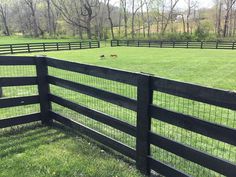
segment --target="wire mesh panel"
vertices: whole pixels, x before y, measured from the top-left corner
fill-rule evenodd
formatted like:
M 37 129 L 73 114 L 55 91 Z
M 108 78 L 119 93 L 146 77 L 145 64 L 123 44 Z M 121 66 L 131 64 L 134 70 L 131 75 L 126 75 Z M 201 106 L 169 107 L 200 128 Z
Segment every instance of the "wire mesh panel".
M 198 124 L 189 126 L 187 126 L 189 122 L 186 119 L 185 125 L 182 126 L 177 126 L 178 122 L 174 125 L 171 120 L 179 116 L 179 120 L 181 121 L 181 117 L 185 116 L 189 116 L 189 119 L 196 118 L 202 121 L 206 122 L 215 126 L 220 126 L 231 130 L 235 130 L 236 126 L 236 111 L 231 109 L 221 107 L 199 101 L 195 101 L 187 97 L 185 98 L 171 94 L 165 93 L 161 91 L 154 91 L 153 100 L 153 105 L 158 107 L 158 108 L 173 112 L 172 117 L 166 118 L 167 114 L 165 115 L 160 113 L 158 120 L 156 119 L 152 119 L 151 131 L 156 134 L 186 146 L 210 155 L 215 158 L 224 160 L 232 164 L 236 164 L 236 146 L 230 143 L 225 142 L 215 138 L 207 136 L 208 131 L 202 128 L 202 132 L 190 131 L 197 129 L 192 127 L 198 127 Z M 154 158 L 188 174 L 194 176 L 200 176 L 198 177 L 207 176 L 224 176 L 214 171 L 199 165 L 199 164 L 190 161 L 177 155 L 155 146 L 151 146 L 151 153 Z M 173 90 L 177 88 L 173 86 L 172 88 Z M 183 87 L 182 92 L 186 91 Z M 194 92 L 192 96 L 195 97 Z M 203 96 L 205 94 L 198 94 Z M 184 126 L 189 128 L 187 130 Z
M 11 126 L 40 120 L 44 123 L 51 123 L 51 118 L 72 128 L 77 129 L 113 149 L 135 160 L 138 169 L 145 174 L 149 174 L 150 169 L 168 176 L 189 176 L 233 176 L 236 172 L 236 141 L 235 137 L 236 129 L 236 93 L 199 86 L 140 74 L 83 64 L 41 57 L 0 57 L 0 128 L 5 128 Z
M 31 84 L 27 82 L 31 80 L 36 82 L 36 70 L 35 65 L 14 65 L 6 64 L 5 60 L 6 61 L 11 62 L 11 57 L 0 57 L 0 88 L 1 92 L 0 97 L 0 120 L 29 114 L 38 113 L 40 110 L 39 106 L 37 97 L 38 93 L 38 89 L 36 83 Z M 21 58 L 19 58 L 20 63 Z M 32 58 L 28 59 L 31 60 Z
M 125 108 L 117 102 L 110 102 L 104 98 L 97 95 L 90 95 L 85 93 L 86 89 L 81 91 L 82 93 L 79 92 L 67 87 L 63 89 L 63 85 L 57 86 L 58 84 L 54 82 L 54 83 L 50 85 L 50 90 L 51 94 L 64 99 L 81 106 L 89 109 L 96 112 L 96 114 L 101 114 L 120 121 L 125 122 L 133 126 L 136 126 L 136 111 Z M 77 87 L 88 87 L 88 89 L 94 88 L 99 90 L 102 93 L 108 92 L 112 94 L 115 94 L 124 98 L 135 100 L 137 99 L 137 88 L 128 84 L 123 83 L 110 80 L 76 72 L 68 71 L 51 67 L 49 67 L 49 75 L 54 77 L 54 79 L 57 78 L 74 83 L 81 84 Z M 132 136 L 119 130 L 108 124 L 108 125 L 101 121 L 97 121 L 74 110 L 66 108 L 66 106 L 61 104 L 58 102 L 56 103 L 52 103 L 52 109 L 53 111 L 73 120 L 101 133 L 120 142 L 132 147 L 135 147 L 135 140 L 134 136 Z

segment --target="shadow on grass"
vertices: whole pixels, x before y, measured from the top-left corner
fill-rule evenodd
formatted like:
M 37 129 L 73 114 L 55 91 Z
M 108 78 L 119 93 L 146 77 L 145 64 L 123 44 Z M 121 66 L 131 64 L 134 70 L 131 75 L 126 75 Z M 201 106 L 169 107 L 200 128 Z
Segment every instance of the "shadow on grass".
M 92 163 L 96 159 L 97 161 L 88 165 L 98 165 L 106 162 L 108 167 L 103 169 L 115 167 L 111 165 L 109 166 L 106 161 L 112 160 L 112 158 L 116 159 L 120 159 L 121 161 L 125 161 L 128 165 L 126 170 L 131 167 L 134 169 L 134 161 L 131 160 L 108 148 L 101 144 L 100 144 L 77 131 L 58 123 L 53 123 L 52 126 L 45 126 L 38 123 L 33 123 L 25 125 L 0 130 L 0 160 L 5 160 L 3 161 L 10 162 L 6 159 L 14 159 L 23 153 L 31 152 L 30 154 L 40 147 L 46 145 L 60 142 L 56 148 L 60 148 L 60 146 L 63 146 L 63 140 L 68 138 L 77 139 L 85 139 L 82 141 L 77 141 L 78 145 L 74 146 L 75 150 L 75 159 L 78 154 L 84 156 L 88 159 L 84 162 L 75 162 L 81 164 L 90 163 L 90 158 Z M 119 161 L 115 161 L 110 163 L 118 166 Z M 29 164 L 32 158 L 27 158 L 24 160 L 29 160 Z M 112 155 L 111 159 L 106 154 Z M 41 151 L 36 151 L 36 157 L 38 157 L 37 153 Z M 90 145 L 79 145 L 81 143 Z M 47 153 L 47 151 L 42 151 L 43 153 Z M 45 162 L 48 163 L 53 164 L 53 162 Z M 96 146 L 100 148 L 92 148 Z M 54 148 L 54 145 L 49 147 Z M 16 165 L 17 162 L 12 164 Z M 99 155 L 93 155 L 95 154 L 101 154 Z M 86 148 L 91 148 L 89 150 Z M 74 156 L 72 154 L 71 158 Z M 95 170 L 102 171 L 97 169 Z M 73 162 L 72 165 L 73 168 Z
M 62 134 L 59 130 L 55 129 L 51 129 L 50 127 L 46 127 L 38 123 L 34 124 L 32 124 L 10 128 L 4 130 L 0 130 L 0 158 L 3 158 L 7 156 L 12 156 L 16 154 L 22 153 L 30 149 L 33 149 L 45 144 L 47 144 L 61 140 L 68 137 L 67 135 Z
M 25 152 L 27 150 L 36 148 L 42 145 L 52 143 L 69 137 L 73 138 L 77 138 L 80 137 L 86 140 L 92 144 L 92 145 L 97 146 L 106 152 L 111 154 L 115 156 L 115 158 L 117 158 L 129 163 L 134 164 L 134 161 L 133 161 L 128 158 L 117 153 L 111 149 L 91 139 L 85 135 L 81 134 L 80 132 L 65 126 L 59 123 L 54 122 L 51 127 L 48 127 L 43 125 L 39 123 L 34 123 L 26 125 L 20 126 L 16 126 L 11 128 L 3 129 L 5 130 L 0 130 L 0 158 L 3 158 L 7 156 L 13 156 L 13 155 Z

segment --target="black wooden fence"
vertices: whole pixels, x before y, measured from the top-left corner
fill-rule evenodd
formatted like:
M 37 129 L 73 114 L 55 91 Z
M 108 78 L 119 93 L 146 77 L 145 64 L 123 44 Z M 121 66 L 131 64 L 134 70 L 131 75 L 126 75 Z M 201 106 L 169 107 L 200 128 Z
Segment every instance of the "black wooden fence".
M 45 124 L 56 121 L 80 131 L 101 143 L 136 161 L 137 167 L 143 174 L 150 174 L 151 171 L 159 173 L 165 176 L 235 176 L 236 172 L 236 93 L 160 78 L 142 74 L 76 63 L 49 58 L 39 57 L 0 57 L 0 85 L 3 89 L 3 96 L 0 100 L 0 129 L 12 126 L 41 120 Z M 12 114 L 17 106 L 21 106 L 12 118 L 6 118 Z M 10 72 L 8 67 L 15 67 L 15 73 Z M 24 112 L 24 105 L 29 111 Z M 36 90 L 30 87 L 32 85 L 36 86 Z M 34 104 L 37 108 L 28 106 Z M 20 91 L 20 96 L 16 94 Z M 28 94 L 22 96 L 22 93 Z
M 145 47 L 164 48 L 186 48 L 205 49 L 229 49 L 233 50 L 236 49 L 236 42 L 222 41 L 164 41 L 142 40 L 112 40 L 111 42 L 111 46 L 114 47 L 120 46 L 139 47 Z
M 83 41 L 81 42 L 57 42 L 39 43 L 31 43 L 13 44 L 4 44 L 0 45 L 0 55 L 11 54 L 23 53 L 40 52 L 58 51 L 65 50 L 74 50 L 83 49 L 96 48 L 100 48 L 100 42 L 98 41 Z

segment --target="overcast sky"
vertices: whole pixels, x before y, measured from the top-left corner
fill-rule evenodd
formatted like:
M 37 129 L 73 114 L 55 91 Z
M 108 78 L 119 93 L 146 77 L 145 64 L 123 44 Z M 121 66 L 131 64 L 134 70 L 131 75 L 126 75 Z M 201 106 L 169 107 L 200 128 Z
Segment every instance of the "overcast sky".
M 201 8 L 208 8 L 209 6 L 209 8 L 213 6 L 213 0 L 197 0 L 198 2 L 198 7 Z M 186 4 L 186 0 L 179 0 L 182 2 L 179 2 L 179 6 L 177 7 L 183 7 L 181 8 L 187 7 Z
M 196 0 L 198 3 L 198 7 L 201 8 L 211 8 L 213 5 L 213 1 L 215 0 Z M 186 5 L 187 0 L 180 0 L 180 2 L 178 4 L 178 8 L 185 9 L 187 8 L 187 3 Z M 113 1 L 113 5 L 119 6 L 119 2 L 121 1 L 117 0 L 111 0 L 112 3 Z M 170 3 L 170 0 L 166 0 L 167 3 Z

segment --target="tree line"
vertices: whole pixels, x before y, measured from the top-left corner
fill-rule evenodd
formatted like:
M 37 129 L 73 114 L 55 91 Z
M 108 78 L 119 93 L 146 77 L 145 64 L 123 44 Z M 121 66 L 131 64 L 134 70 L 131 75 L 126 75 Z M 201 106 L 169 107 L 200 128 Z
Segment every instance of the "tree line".
M 19 35 L 35 37 L 50 37 L 77 36 L 81 39 L 128 39 L 195 39 L 199 40 L 208 39 L 217 39 L 226 38 L 233 39 L 236 34 L 236 0 L 214 0 L 214 5 L 209 8 L 199 8 L 199 0 L 0 0 L 0 16 L 1 24 L 0 26 L 1 34 L 6 36 L 15 35 Z

